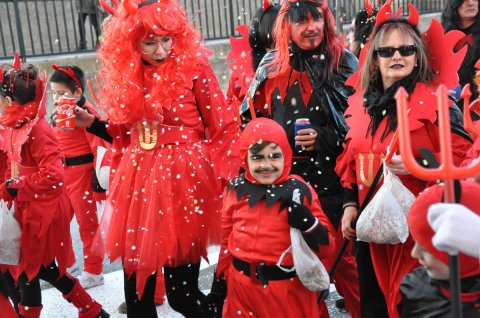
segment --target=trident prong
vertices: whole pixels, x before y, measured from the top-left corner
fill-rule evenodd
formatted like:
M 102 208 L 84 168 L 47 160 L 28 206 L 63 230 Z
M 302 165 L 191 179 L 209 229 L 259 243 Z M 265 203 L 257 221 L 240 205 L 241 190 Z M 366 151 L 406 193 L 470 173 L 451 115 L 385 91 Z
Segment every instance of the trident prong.
M 398 125 L 400 141 L 400 148 L 403 161 L 406 167 L 412 175 L 420 179 L 431 181 L 441 179 L 444 181 L 444 198 L 445 202 L 455 202 L 453 181 L 456 179 L 463 179 L 480 174 L 480 163 L 473 164 L 472 166 L 460 168 L 456 167 L 453 162 L 449 109 L 447 98 L 447 89 L 444 85 L 440 85 L 436 92 L 437 97 L 440 144 L 440 151 L 441 163 L 439 168 L 429 169 L 421 167 L 416 161 L 411 150 L 411 144 L 408 120 L 407 115 L 407 99 L 408 95 L 403 87 L 400 88 L 395 96 L 397 104 Z M 449 260 L 450 270 L 450 284 L 452 292 L 452 305 L 454 317 L 462 318 L 461 303 L 461 287 L 459 269 L 458 254 L 455 252 L 450 254 Z
M 460 168 L 455 166 L 453 162 L 451 138 L 449 108 L 447 98 L 447 90 L 444 85 L 440 85 L 436 92 L 438 103 L 438 117 L 440 141 L 440 151 L 441 163 L 438 168 L 430 169 L 425 168 L 417 164 L 411 150 L 411 142 L 409 130 L 409 126 L 407 116 L 407 101 L 408 95 L 404 89 L 400 88 L 395 96 L 397 103 L 398 125 L 400 136 L 400 148 L 404 164 L 411 174 L 420 179 L 432 181 L 442 179 L 446 182 L 458 179 L 463 179 L 480 174 L 480 163 L 469 167 Z M 448 199 L 454 200 L 453 192 L 449 194 Z
M 464 101 L 464 109 L 463 113 L 464 117 L 464 127 L 474 140 L 480 135 L 480 130 L 474 124 L 472 120 L 470 111 L 479 112 L 480 110 L 480 102 L 478 99 L 470 104 L 470 99 L 472 95 L 470 89 L 470 85 L 468 82 L 463 89 L 461 95 Z

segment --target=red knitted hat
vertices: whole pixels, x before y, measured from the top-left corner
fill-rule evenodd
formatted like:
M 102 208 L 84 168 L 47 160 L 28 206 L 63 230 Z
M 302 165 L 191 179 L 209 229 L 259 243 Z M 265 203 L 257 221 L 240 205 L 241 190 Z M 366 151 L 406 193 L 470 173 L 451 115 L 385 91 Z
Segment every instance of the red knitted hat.
M 440 251 L 433 246 L 432 239 L 435 233 L 429 224 L 427 219 L 428 209 L 432 204 L 443 202 L 443 185 L 435 185 L 422 192 L 417 198 L 411 208 L 408 217 L 408 225 L 412 236 L 424 249 L 446 264 L 449 262 L 449 256 L 447 252 Z M 480 201 L 478 197 L 480 193 L 480 185 L 472 182 L 461 181 L 461 192 L 460 203 L 474 212 L 480 215 Z M 480 274 L 480 267 L 478 259 L 459 253 L 460 269 L 460 273 L 461 277 L 468 277 Z M 464 235 L 462 232 L 458 235 Z

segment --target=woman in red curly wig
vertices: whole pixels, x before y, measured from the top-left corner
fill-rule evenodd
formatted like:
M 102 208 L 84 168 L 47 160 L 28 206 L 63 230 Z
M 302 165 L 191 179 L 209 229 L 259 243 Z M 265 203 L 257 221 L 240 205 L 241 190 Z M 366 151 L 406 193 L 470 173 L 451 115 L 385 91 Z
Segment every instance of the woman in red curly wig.
M 184 10 L 173 0 L 151 0 L 147 1 L 124 1 L 107 25 L 99 51 L 102 67 L 100 74 L 102 85 L 99 96 L 103 109 L 108 115 L 108 126 L 79 110 L 79 124 L 88 126 L 88 130 L 100 136 L 113 137 L 113 147 L 117 153 L 124 151 L 122 157 L 113 155 L 115 167 L 109 195 L 101 226 L 105 227 L 105 249 L 111 260 L 122 259 L 125 276 L 125 292 L 128 317 L 157 317 L 153 299 L 156 274 L 164 270 L 168 301 L 171 307 L 187 317 L 203 317 L 199 305 L 205 297 L 198 288 L 200 260 L 207 257 L 206 245 L 219 243 L 220 227 L 221 188 L 238 173 L 239 162 L 232 148 L 238 135 L 238 128 L 234 121 L 233 112 L 229 109 L 207 58 L 210 52 L 202 46 L 199 34 L 188 23 Z M 115 158 L 122 158 L 116 163 Z

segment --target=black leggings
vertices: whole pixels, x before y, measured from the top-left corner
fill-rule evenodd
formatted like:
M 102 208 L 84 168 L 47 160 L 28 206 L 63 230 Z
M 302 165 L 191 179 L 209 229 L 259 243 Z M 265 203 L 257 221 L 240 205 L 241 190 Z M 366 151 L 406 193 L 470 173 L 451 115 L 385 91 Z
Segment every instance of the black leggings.
M 388 312 L 385 298 L 379 286 L 374 269 L 371 256 L 369 243 L 358 241 L 360 242 L 356 242 L 356 254 L 357 266 L 359 281 L 361 316 L 363 318 L 388 318 Z
M 18 304 L 20 303 L 21 297 L 20 291 L 18 287 L 16 286 L 13 278 L 9 271 L 4 272 L 3 274 L 0 270 L 0 292 L 2 292 L 6 297 L 10 298 L 13 303 L 16 312 L 18 313 Z
M 190 264 L 176 267 L 164 267 L 164 272 L 166 292 L 169 305 L 176 311 L 188 318 L 203 318 L 203 313 L 200 306 L 206 296 L 198 289 L 198 281 L 200 264 Z M 147 318 L 157 318 L 156 307 L 154 302 L 154 298 L 156 283 L 156 273 L 147 278 L 142 298 L 138 300 L 136 289 L 136 276 L 134 273 L 129 280 L 126 274 L 124 280 L 125 295 L 127 307 L 127 317 L 132 318 L 138 317 Z
M 42 266 L 37 276 L 29 281 L 25 271 L 18 277 L 18 283 L 21 290 L 21 302 L 22 306 L 39 307 L 42 303 L 40 283 L 40 279 L 48 282 L 63 294 L 68 294 L 72 290 L 76 280 L 68 274 L 66 274 L 61 277 L 60 276 L 59 270 L 55 262 L 53 262 L 45 268 Z

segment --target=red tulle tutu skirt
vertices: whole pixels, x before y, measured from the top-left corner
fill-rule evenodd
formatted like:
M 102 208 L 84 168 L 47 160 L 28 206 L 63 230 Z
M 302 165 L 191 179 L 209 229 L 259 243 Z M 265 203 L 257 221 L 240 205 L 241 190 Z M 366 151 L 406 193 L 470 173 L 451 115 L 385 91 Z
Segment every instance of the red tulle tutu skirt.
M 201 257 L 206 258 L 206 249 L 208 245 L 218 245 L 220 241 L 221 199 L 220 181 L 215 179 L 206 146 L 202 142 L 164 146 L 151 150 L 145 150 L 133 144 L 126 150 L 110 185 L 110 191 L 101 224 L 104 240 L 104 248 L 111 261 L 121 258 L 125 271 L 130 275 L 134 273 L 137 275 L 137 291 L 142 292 L 146 278 L 165 265 L 174 267 L 180 265 L 200 262 Z

